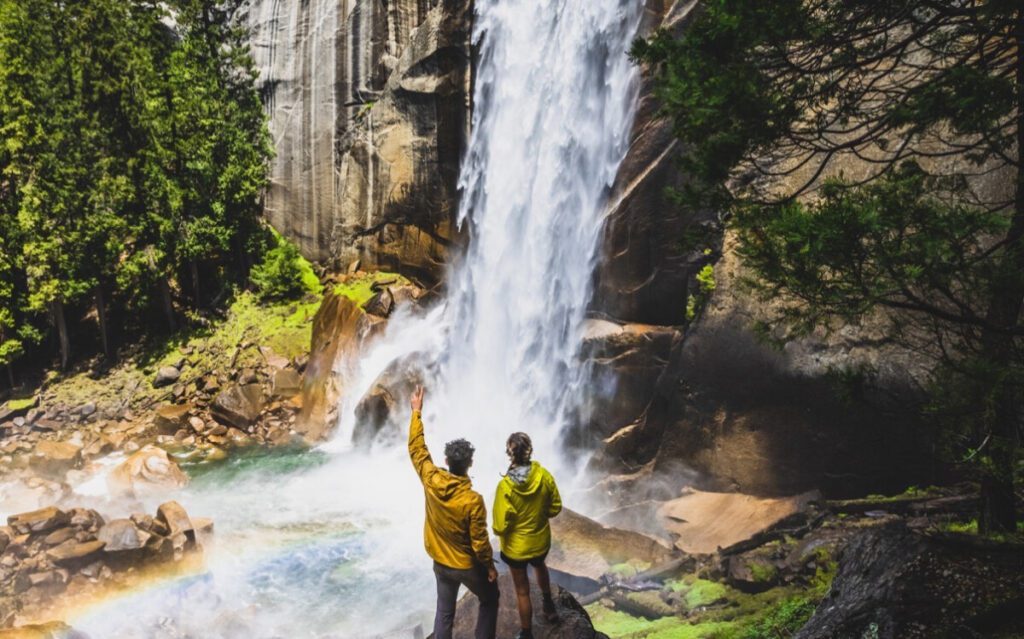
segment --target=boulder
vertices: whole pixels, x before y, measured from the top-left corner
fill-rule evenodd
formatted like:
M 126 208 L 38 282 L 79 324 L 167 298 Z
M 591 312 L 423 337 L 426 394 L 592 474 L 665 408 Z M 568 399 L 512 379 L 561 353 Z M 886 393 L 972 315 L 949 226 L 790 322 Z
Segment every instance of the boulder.
M 194 541 L 195 537 L 195 528 L 189 516 L 184 508 L 177 501 L 171 501 L 160 505 L 157 512 L 156 521 L 162 523 L 167 529 L 171 537 L 181 534 L 183 534 Z
M 69 442 L 42 440 L 36 446 L 29 460 L 30 467 L 37 472 L 56 478 L 62 478 L 70 470 L 77 467 L 81 462 L 82 446 Z
M 376 383 L 373 388 L 363 397 L 357 405 L 355 411 L 356 422 L 354 426 L 353 441 L 356 445 L 369 445 L 375 437 L 387 424 L 397 401 L 387 387 Z
M 71 567 L 84 565 L 95 559 L 104 548 L 104 542 L 97 540 L 82 542 L 70 540 L 47 551 L 46 555 L 49 560 L 60 566 Z
M 673 354 L 682 338 L 682 333 L 675 328 L 632 324 L 619 325 L 601 320 L 592 320 L 587 323 L 582 353 L 588 363 L 591 376 L 586 413 L 591 441 L 606 438 L 621 428 L 634 422 L 646 412 L 655 396 L 659 381 L 666 372 L 672 373 L 671 363 Z
M 157 388 L 168 386 L 174 384 L 180 377 L 181 372 L 176 366 L 162 366 L 157 372 L 152 385 Z
M 302 380 L 300 375 L 294 369 L 288 368 L 284 368 L 275 371 L 272 376 L 271 381 L 271 394 L 277 397 L 289 398 L 299 394 L 302 389 Z
M 155 446 L 148 445 L 133 454 L 113 470 L 107 477 L 108 486 L 112 494 L 119 496 L 137 496 L 180 488 L 188 484 L 188 478 L 176 463 L 170 459 L 166 451 Z
M 838 571 L 827 596 L 804 627 L 796 633 L 795 639 L 922 639 L 937 637 L 1016 637 L 1024 623 L 1021 604 L 1024 587 L 1024 546 L 1020 543 L 999 543 L 984 540 L 972 535 L 928 535 L 913 531 L 899 522 L 867 529 L 852 539 L 841 552 Z
M 743 592 L 750 593 L 757 593 L 765 591 L 777 585 L 779 581 L 779 570 L 773 563 L 764 557 L 756 556 L 735 555 L 728 558 L 726 562 L 726 579 L 731 586 Z
M 355 356 L 363 351 L 376 332 L 379 322 L 368 315 L 352 300 L 329 289 L 323 300 L 313 322 L 310 359 L 303 376 L 302 408 L 294 427 L 295 431 L 308 442 L 323 441 L 334 424 L 334 414 L 341 388 L 349 376 L 354 375 Z
M 211 406 L 211 413 L 214 418 L 226 425 L 234 426 L 243 430 L 247 430 L 255 423 L 264 407 L 264 396 L 262 388 L 259 384 L 245 384 L 231 387 L 218 394 Z
M 605 576 L 612 574 L 613 568 L 622 564 L 630 564 L 636 571 L 664 564 L 678 557 L 679 553 L 662 541 L 636 532 L 606 526 L 565 508 L 560 515 L 551 520 L 553 544 L 547 560 L 548 567 L 562 575 L 557 578 L 560 583 L 576 592 L 590 592 L 596 589 Z
M 568 591 L 556 585 L 552 585 L 552 593 L 559 615 L 559 620 L 553 625 L 544 620 L 541 609 L 541 594 L 536 585 L 535 580 L 531 580 L 531 595 L 534 613 L 533 622 L 533 631 L 536 639 L 598 639 L 605 636 L 595 630 L 585 609 Z M 497 631 L 497 637 L 514 637 L 519 630 L 519 620 L 515 589 L 510 574 L 505 573 L 499 577 L 500 604 Z M 474 595 L 467 593 L 458 601 L 453 635 L 453 639 L 473 639 L 478 610 L 477 600 Z
M 363 306 L 364 310 L 369 314 L 384 318 L 389 317 L 395 306 L 395 299 L 390 289 L 385 288 L 376 293 Z
M 156 409 L 154 416 L 154 425 L 159 433 L 167 435 L 172 435 L 187 424 L 188 415 L 192 408 L 191 404 L 164 404 Z
M 114 519 L 100 529 L 97 539 L 105 544 L 104 551 L 109 552 L 116 552 L 135 551 L 144 548 L 152 534 L 141 529 L 130 519 Z
M 69 514 L 55 507 L 48 507 L 39 510 L 8 516 L 8 525 L 20 534 L 38 533 L 45 532 L 66 526 L 70 522 L 71 518 Z

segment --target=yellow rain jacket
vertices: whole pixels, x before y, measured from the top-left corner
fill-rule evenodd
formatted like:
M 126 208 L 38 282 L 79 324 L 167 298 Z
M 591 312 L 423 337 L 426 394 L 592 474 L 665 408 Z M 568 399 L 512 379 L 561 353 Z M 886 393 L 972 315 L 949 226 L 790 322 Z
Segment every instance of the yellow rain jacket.
M 411 459 L 424 487 L 426 507 L 426 519 L 424 529 L 425 548 L 429 556 L 438 563 L 453 569 L 470 569 L 475 563 L 490 565 L 493 561 L 493 553 L 488 536 L 486 507 L 482 495 L 472 490 L 470 478 L 455 475 L 435 466 L 425 442 L 421 414 L 417 410 L 412 416 L 410 427 L 408 448 Z
M 528 560 L 542 555 L 550 549 L 551 539 L 549 519 L 561 513 L 562 505 L 559 492 L 553 476 L 537 462 L 533 461 L 526 479 L 520 483 L 506 475 L 498 484 L 493 509 L 493 530 L 500 539 L 502 552 L 512 560 Z

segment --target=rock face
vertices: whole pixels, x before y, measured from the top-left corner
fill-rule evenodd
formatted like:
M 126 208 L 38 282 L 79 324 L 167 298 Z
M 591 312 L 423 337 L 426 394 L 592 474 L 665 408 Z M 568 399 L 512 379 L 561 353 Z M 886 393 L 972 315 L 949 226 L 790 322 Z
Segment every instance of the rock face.
M 810 621 L 794 636 L 798 639 L 860 639 L 865 636 L 880 639 L 920 639 L 936 637 L 1014 636 L 1024 622 L 1020 609 L 1021 596 L 1024 591 L 1024 548 L 1019 544 L 978 543 L 977 539 L 950 537 L 930 538 L 911 531 L 902 524 L 893 524 L 864 532 L 853 539 L 843 551 L 839 569 L 829 595 L 818 607 Z
M 303 376 L 302 407 L 294 429 L 308 441 L 317 441 L 322 439 L 330 429 L 336 418 L 335 410 L 341 387 L 345 382 L 347 370 L 336 370 L 336 363 L 354 360 L 344 355 L 357 352 L 373 336 L 374 328 L 381 325 L 349 298 L 328 291 L 314 319 L 310 359 Z
M 684 181 L 675 161 L 676 142 L 670 120 L 659 114 L 660 105 L 654 96 L 651 74 L 644 72 L 628 154 L 620 166 L 610 199 L 603 240 L 603 257 L 597 269 L 595 304 L 597 309 L 620 321 L 650 324 L 680 325 L 686 322 L 687 298 L 696 283 L 692 280 L 706 259 L 700 249 L 684 250 L 685 238 L 704 229 L 714 218 L 711 214 L 693 215 L 683 212 L 669 198 L 668 189 L 681 186 Z M 660 0 L 648 2 L 640 34 L 649 34 L 660 28 L 679 33 L 684 29 L 698 3 L 692 0 Z
M 452 237 L 460 156 L 469 125 L 469 2 L 465 0 L 400 0 L 384 3 L 368 0 L 315 0 L 299 3 L 283 3 L 272 0 L 249 0 L 237 18 L 251 29 L 252 49 L 276 147 L 265 211 L 273 225 L 298 243 L 305 256 L 344 266 L 359 258 L 366 268 L 383 267 L 412 274 L 429 281 L 435 281 Z
M 570 593 L 562 588 L 554 585 L 552 594 L 559 614 L 559 621 L 554 624 L 547 623 L 543 618 L 541 612 L 541 594 L 535 583 L 531 583 L 531 595 L 534 610 L 533 631 L 536 639 L 599 639 L 605 636 L 595 630 L 586 612 Z M 519 622 L 514 584 L 509 574 L 504 574 L 499 577 L 500 600 L 497 637 L 513 637 L 519 630 Z M 477 615 L 477 602 L 475 597 L 469 593 L 458 602 L 453 639 L 473 639 Z

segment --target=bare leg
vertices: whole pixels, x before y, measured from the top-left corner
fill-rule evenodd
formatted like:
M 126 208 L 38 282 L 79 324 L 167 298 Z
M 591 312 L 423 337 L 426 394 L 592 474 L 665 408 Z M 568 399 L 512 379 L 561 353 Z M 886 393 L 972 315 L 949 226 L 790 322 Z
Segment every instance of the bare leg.
M 555 623 L 558 619 L 558 615 L 556 607 L 552 599 L 550 577 L 548 569 L 545 563 L 542 562 L 534 567 L 537 581 L 543 596 L 543 605 L 542 607 L 545 619 L 550 623 Z
M 539 587 L 543 594 L 549 597 L 551 596 L 551 592 L 550 577 L 548 569 L 545 563 L 541 563 L 538 565 L 534 565 L 534 569 Z
M 532 605 L 530 597 L 530 588 L 527 570 L 525 567 L 521 569 L 510 568 L 510 572 L 515 586 L 520 620 L 520 625 L 523 630 L 532 630 Z

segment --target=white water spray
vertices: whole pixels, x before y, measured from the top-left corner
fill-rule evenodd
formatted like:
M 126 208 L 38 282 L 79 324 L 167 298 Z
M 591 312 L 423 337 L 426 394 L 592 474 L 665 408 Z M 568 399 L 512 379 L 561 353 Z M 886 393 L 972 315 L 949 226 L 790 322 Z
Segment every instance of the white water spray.
M 364 358 L 342 407 L 335 447 L 351 440 L 355 403 L 391 363 L 413 354 L 428 362 L 427 440 L 436 447 L 448 438 L 467 436 L 478 449 L 475 475 L 493 480 L 504 466 L 504 440 L 511 432 L 524 431 L 533 436 L 538 458 L 566 472 L 574 466 L 562 461 L 559 440 L 585 393 L 578 358 L 607 195 L 626 150 L 636 93 L 636 70 L 626 55 L 642 9 L 636 0 L 478 0 L 475 37 L 481 44 L 475 89 L 473 131 L 462 172 L 459 223 L 470 225 L 469 252 L 452 266 L 445 306 L 422 319 L 396 319 L 381 344 Z
M 473 129 L 462 171 L 460 222 L 470 227 L 468 251 L 451 266 L 447 299 L 422 316 L 398 315 L 391 319 L 386 334 L 356 363 L 349 362 L 337 436 L 325 449 L 298 461 L 278 455 L 255 461 L 235 460 L 177 497 L 191 512 L 215 518 L 217 546 L 209 551 L 210 569 L 202 578 L 147 591 L 95 610 L 71 622 L 96 637 L 345 637 L 406 636 L 415 622 L 429 623 L 433 602 L 430 563 L 422 549 L 422 492 L 402 445 L 380 445 L 368 452 L 352 449 L 356 404 L 383 372 L 397 362 L 413 364 L 429 383 L 425 416 L 428 443 L 439 462 L 444 441 L 465 436 L 477 446 L 473 480 L 488 500 L 505 465 L 504 440 L 512 431 L 526 431 L 533 437 L 537 457 L 565 481 L 576 465 L 563 459 L 558 441 L 585 396 L 578 358 L 607 195 L 624 154 L 636 96 L 636 71 L 625 54 L 639 23 L 641 0 L 476 0 L 475 37 L 480 46 L 475 84 Z

